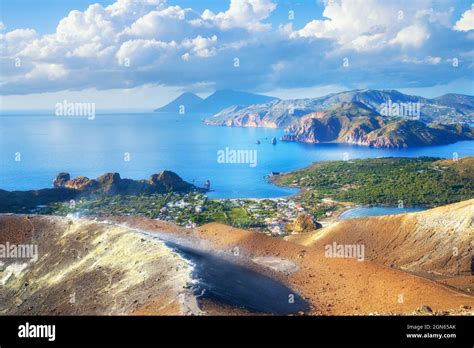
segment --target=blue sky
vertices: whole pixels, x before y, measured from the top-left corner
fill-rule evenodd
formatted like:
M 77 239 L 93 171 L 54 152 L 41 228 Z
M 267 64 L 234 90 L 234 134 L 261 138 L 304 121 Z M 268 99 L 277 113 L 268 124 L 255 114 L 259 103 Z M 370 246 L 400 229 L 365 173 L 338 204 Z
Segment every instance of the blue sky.
M 70 11 L 75 10 L 85 11 L 87 7 L 93 3 L 98 3 L 105 7 L 115 2 L 115 0 L 99 0 L 95 1 L 87 0 L 18 0 L 10 1 L 6 0 L 1 2 L 2 20 L 9 30 L 25 28 L 32 28 L 40 33 L 45 34 L 54 32 L 60 19 L 67 16 Z M 323 1 L 314 1 L 302 0 L 298 1 L 286 0 L 277 1 L 278 7 L 273 13 L 269 21 L 275 24 L 286 21 L 290 10 L 296 11 L 295 20 L 296 25 L 301 26 L 315 18 L 322 18 L 322 13 L 324 6 Z M 216 11 L 224 11 L 230 6 L 227 0 L 175 0 L 166 2 L 171 5 L 178 5 L 185 8 L 187 7 L 192 8 L 196 11 L 202 12 L 206 9 L 210 8 Z
M 48 108 L 60 100 L 97 102 L 99 108 L 153 108 L 184 91 L 192 91 L 204 96 L 219 88 L 231 88 L 274 95 L 283 98 L 311 97 L 353 88 L 399 89 L 404 92 L 432 97 L 450 92 L 473 94 L 474 40 L 474 11 L 469 1 L 419 0 L 329 0 L 325 1 L 295 0 L 114 0 L 100 1 L 78 0 L 18 0 L 1 2 L 0 47 L 2 51 L 0 62 L 1 73 L 0 90 L 3 109 Z

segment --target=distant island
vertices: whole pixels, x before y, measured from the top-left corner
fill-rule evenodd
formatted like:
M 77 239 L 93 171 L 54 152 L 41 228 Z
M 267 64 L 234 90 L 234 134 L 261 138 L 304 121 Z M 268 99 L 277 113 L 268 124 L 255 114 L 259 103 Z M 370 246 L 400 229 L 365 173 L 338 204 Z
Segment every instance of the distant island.
M 204 120 L 207 125 L 238 127 L 256 127 L 281 128 L 287 131 L 282 140 L 314 143 L 325 142 L 347 143 L 382 148 L 403 148 L 417 146 L 449 144 L 459 141 L 474 139 L 474 132 L 469 123 L 474 121 L 474 97 L 465 95 L 451 94 L 432 99 L 408 95 L 392 90 L 354 90 L 316 98 L 289 100 L 276 100 L 244 107 L 232 106 Z
M 225 90 L 218 90 L 206 98 L 204 99 L 192 93 L 187 92 L 182 94 L 172 101 L 162 107 L 155 109 L 154 112 L 197 113 L 203 113 L 209 115 L 211 115 L 232 106 L 246 107 L 250 105 L 264 103 L 278 99 L 273 97 L 245 92 L 227 89 Z

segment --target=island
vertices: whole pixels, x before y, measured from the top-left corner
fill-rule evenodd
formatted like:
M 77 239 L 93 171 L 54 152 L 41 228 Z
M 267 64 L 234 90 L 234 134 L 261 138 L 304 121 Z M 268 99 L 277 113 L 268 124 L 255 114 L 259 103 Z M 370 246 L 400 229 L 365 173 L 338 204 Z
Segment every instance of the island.
M 288 100 L 275 100 L 245 107 L 231 106 L 204 120 L 207 125 L 235 127 L 255 127 L 280 128 L 287 131 L 281 140 L 313 143 L 346 143 L 379 148 L 401 148 L 447 144 L 474 139 L 474 129 L 468 124 L 474 121 L 474 97 L 452 94 L 432 99 L 407 95 L 394 90 L 354 90 L 315 98 Z

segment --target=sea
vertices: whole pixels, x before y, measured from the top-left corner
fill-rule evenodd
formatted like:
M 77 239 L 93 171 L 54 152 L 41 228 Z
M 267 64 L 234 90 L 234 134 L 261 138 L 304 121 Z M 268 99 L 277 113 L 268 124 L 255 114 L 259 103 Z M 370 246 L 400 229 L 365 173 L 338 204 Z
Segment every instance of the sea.
M 20 112 L 4 111 L 0 113 L 0 190 L 26 190 L 52 187 L 53 178 L 60 172 L 69 172 L 71 177 L 82 176 L 94 178 L 108 172 L 119 172 L 122 178 L 145 179 L 163 170 L 174 171 L 185 180 L 201 187 L 209 179 L 211 191 L 208 195 L 212 198 L 270 198 L 288 196 L 298 191 L 291 188 L 277 187 L 267 181 L 268 174 L 299 169 L 318 161 L 383 157 L 407 157 L 430 156 L 446 158 L 474 156 L 474 141 L 464 141 L 449 145 L 401 149 L 379 149 L 347 144 L 308 144 L 278 141 L 285 131 L 277 129 L 206 126 L 202 121 L 205 116 L 197 114 L 171 114 L 147 112 L 107 112 L 97 113 L 94 118 L 81 116 L 56 116 L 53 112 L 37 111 Z M 227 156 L 219 158 L 219 154 L 236 154 L 241 151 L 240 163 Z M 272 144 L 273 137 L 277 139 L 276 144 Z

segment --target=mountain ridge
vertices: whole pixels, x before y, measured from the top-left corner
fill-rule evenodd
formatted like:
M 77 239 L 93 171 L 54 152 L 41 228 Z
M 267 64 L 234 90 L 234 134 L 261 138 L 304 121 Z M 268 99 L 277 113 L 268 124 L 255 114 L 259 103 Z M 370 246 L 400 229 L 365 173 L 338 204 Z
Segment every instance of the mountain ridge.
M 405 94 L 395 90 L 382 90 L 360 89 L 329 94 L 321 97 L 311 98 L 273 101 L 265 104 L 259 104 L 237 109 L 226 109 L 205 120 L 205 124 L 212 125 L 250 127 L 286 128 L 296 122 L 300 117 L 313 112 L 324 111 L 333 106 L 345 102 L 360 102 L 377 112 L 383 113 L 383 107 L 392 106 L 405 107 L 405 111 L 409 111 L 408 117 L 417 118 L 424 122 L 439 122 L 443 123 L 462 122 L 474 122 L 474 96 L 451 94 L 432 99 Z M 419 110 L 416 109 L 416 103 L 419 103 Z M 415 110 L 409 109 L 415 106 Z M 393 112 L 398 110 L 389 110 Z M 390 102 L 390 105 L 385 105 Z
M 187 113 L 185 112 L 199 113 L 214 114 L 224 109 L 231 107 L 238 107 L 240 108 L 255 104 L 265 103 L 272 100 L 278 99 L 274 97 L 229 89 L 223 89 L 221 90 L 217 90 L 206 98 L 203 99 L 192 93 L 188 92 L 182 94 L 164 106 L 154 110 L 154 112 L 172 112 Z M 183 112 L 179 109 L 184 106 Z
M 404 94 L 395 90 L 380 90 L 360 89 L 326 95 L 322 97 L 290 100 L 276 100 L 246 107 L 230 107 L 205 120 L 205 124 L 235 127 L 260 127 L 285 129 L 288 133 L 282 137 L 282 140 L 314 143 L 325 142 L 347 143 L 374 147 L 401 148 L 439 144 L 448 144 L 463 140 L 474 139 L 474 130 L 465 123 L 474 121 L 474 97 L 463 95 L 449 94 L 433 99 Z

